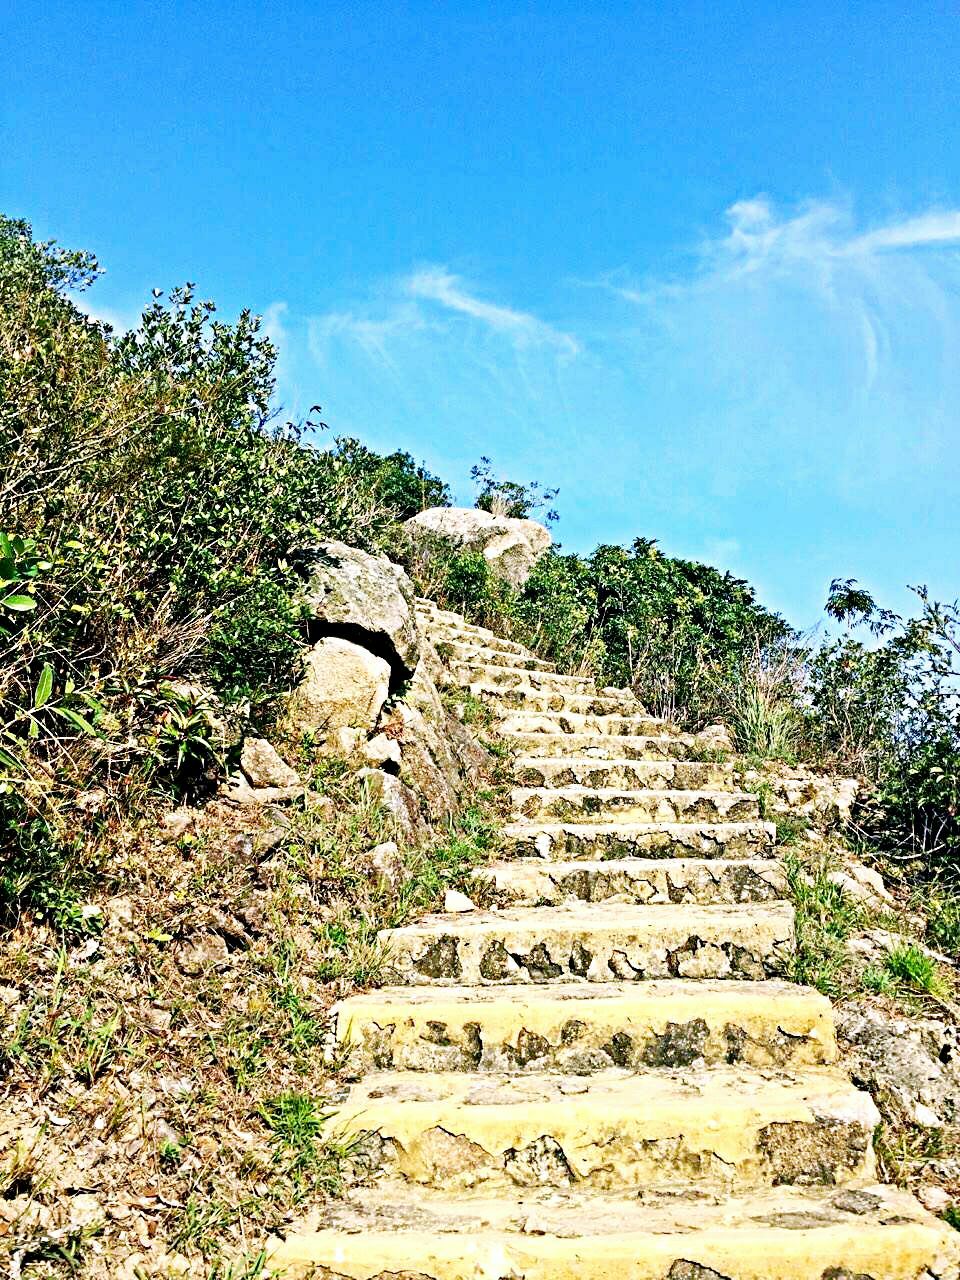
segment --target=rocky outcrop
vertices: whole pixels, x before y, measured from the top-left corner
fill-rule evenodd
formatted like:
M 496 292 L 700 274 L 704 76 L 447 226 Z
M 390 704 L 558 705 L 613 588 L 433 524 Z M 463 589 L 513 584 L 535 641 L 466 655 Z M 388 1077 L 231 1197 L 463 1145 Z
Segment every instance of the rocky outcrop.
M 954 1024 L 931 1018 L 892 1017 L 882 1009 L 855 1006 L 837 1011 L 837 1035 L 848 1066 L 856 1082 L 874 1095 L 883 1111 L 929 1129 L 960 1122 L 960 1029 Z
M 415 619 L 413 587 L 403 569 L 383 556 L 375 556 L 337 541 L 327 541 L 317 547 L 303 598 L 313 620 L 312 633 L 315 637 L 334 636 L 360 644 L 388 662 L 395 684 L 413 674 L 419 658 L 419 635 Z
M 334 637 L 326 637 L 313 646 L 306 655 L 303 678 L 288 700 L 287 721 L 290 728 L 299 735 L 310 734 L 328 742 L 339 728 L 355 727 L 370 730 L 374 728 L 389 692 L 391 668 L 385 659 L 350 641 Z
M 400 778 L 421 796 L 428 816 L 434 821 L 442 821 L 454 815 L 461 807 L 464 794 L 475 789 L 490 765 L 490 757 L 475 738 L 443 704 L 432 672 L 439 664 L 435 649 L 424 639 L 424 658 L 415 673 L 406 695 L 392 707 L 390 730 L 400 750 Z
M 332 541 L 317 548 L 315 565 L 305 595 L 315 628 L 324 633 L 306 654 L 302 681 L 289 697 L 285 725 L 298 737 L 308 736 L 321 751 L 345 756 L 367 781 L 372 793 L 393 817 L 397 838 L 410 845 L 429 839 L 433 825 L 453 817 L 489 767 L 490 758 L 471 733 L 446 708 L 437 687 L 446 670 L 433 647 L 419 628 L 411 585 L 403 570 L 386 559 Z M 269 744 L 250 739 L 244 748 L 243 771 L 255 786 L 280 786 L 288 783 L 257 781 L 251 776 L 279 778 L 287 767 L 276 753 L 268 760 Z
M 536 521 L 494 515 L 478 508 L 431 508 L 406 521 L 404 527 L 414 551 L 428 561 L 438 548 L 451 547 L 481 554 L 494 574 L 514 588 L 520 588 L 529 576 L 534 566 L 551 545 L 552 539 L 547 529 Z

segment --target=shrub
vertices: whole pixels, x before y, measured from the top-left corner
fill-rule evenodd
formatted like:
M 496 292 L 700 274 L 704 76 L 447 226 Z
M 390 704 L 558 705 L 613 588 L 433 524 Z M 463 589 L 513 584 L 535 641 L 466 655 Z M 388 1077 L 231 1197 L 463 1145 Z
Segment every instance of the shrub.
M 183 680 L 212 689 L 228 702 L 252 704 L 259 718 L 269 718 L 271 703 L 294 678 L 305 631 L 297 594 L 317 540 L 336 536 L 373 551 L 393 543 L 397 522 L 424 506 L 449 500 L 445 485 L 403 452 L 383 457 L 348 437 L 321 448 L 309 443 L 304 425 L 277 422 L 272 413 L 274 349 L 249 311 L 227 324 L 190 284 L 154 299 L 135 328 L 119 337 L 81 312 L 70 295 L 91 285 L 99 271 L 94 257 L 34 242 L 28 224 L 0 217 L 0 782 L 48 831 L 29 846 L 57 845 L 56 820 L 46 812 L 30 779 L 50 776 L 66 795 L 104 777 L 128 783 L 137 771 L 151 783 L 189 796 L 213 778 L 220 764 L 193 707 L 175 705 L 162 689 Z M 17 890 L 16 901 L 42 901 L 39 888 Z M 4 825 L 5 843 L 23 826 L 17 817 Z M 40 885 L 32 875 L 15 883 Z
M 879 847 L 915 857 L 923 868 L 956 874 L 960 852 L 960 674 L 954 664 L 960 651 L 960 613 L 956 604 L 946 606 L 930 600 L 925 588 L 916 589 L 921 608 L 917 617 L 906 619 L 878 607 L 871 596 L 851 581 L 833 583 L 827 612 L 849 625 L 846 633 L 823 644 L 809 659 L 805 732 L 807 757 L 863 774 L 872 790 L 858 817 L 864 835 Z M 863 642 L 852 633 L 857 626 L 866 629 L 872 640 Z

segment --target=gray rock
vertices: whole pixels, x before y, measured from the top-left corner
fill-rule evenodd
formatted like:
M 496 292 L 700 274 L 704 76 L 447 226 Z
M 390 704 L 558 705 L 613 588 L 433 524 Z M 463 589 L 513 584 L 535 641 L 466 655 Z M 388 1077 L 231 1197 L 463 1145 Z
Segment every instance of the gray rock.
M 371 877 L 384 889 L 389 890 L 396 889 L 403 881 L 405 869 L 403 858 L 396 841 L 386 841 L 371 849 L 366 857 Z
M 494 515 L 478 508 L 430 508 L 405 522 L 404 529 L 416 554 L 428 561 L 439 547 L 444 545 L 481 554 L 494 574 L 516 589 L 523 585 L 537 562 L 553 543 L 549 530 L 535 521 Z
M 253 787 L 243 775 L 239 773 L 230 776 L 218 793 L 226 800 L 234 804 L 244 806 L 266 806 L 285 803 L 298 798 L 305 793 L 302 785 L 279 787 Z
M 462 914 L 476 911 L 476 906 L 470 898 L 458 890 L 450 889 L 445 892 L 443 907 L 444 912 Z
M 338 636 L 362 645 L 388 662 L 396 682 L 409 677 L 416 667 L 419 655 L 419 635 L 415 619 L 413 587 L 403 569 L 383 556 L 374 556 L 340 542 L 330 541 L 318 545 L 303 597 L 317 624 L 316 634 Z
M 882 1112 L 895 1122 L 909 1121 L 933 1127 L 943 1123 L 956 1123 L 960 1115 L 960 1028 L 932 1019 L 890 1017 L 879 1009 L 856 1007 L 836 1010 L 838 1036 L 847 1066 L 857 1083 L 873 1094 Z
M 390 667 L 387 661 L 353 642 L 335 637 L 325 637 L 307 653 L 302 681 L 289 695 L 286 716 L 289 727 L 299 733 L 309 732 L 329 742 L 340 728 L 359 728 L 368 731 L 374 727 L 389 691 Z
M 442 821 L 456 814 L 462 806 L 464 798 L 480 784 L 492 765 L 492 759 L 469 730 L 448 711 L 440 698 L 434 673 L 442 667 L 431 644 L 425 640 L 422 646 L 422 659 L 403 698 L 393 706 L 392 715 L 400 730 L 400 778 L 422 798 L 425 809 L 434 821 Z
M 892 896 L 887 889 L 880 873 L 857 862 L 851 862 L 844 869 L 833 871 L 828 874 L 829 881 L 837 885 L 850 898 L 876 908 L 892 903 Z
M 427 842 L 431 837 L 431 830 L 422 815 L 417 795 L 397 777 L 377 769 L 366 768 L 358 771 L 358 776 L 366 780 L 372 798 L 378 801 L 394 820 L 398 839 L 408 846 Z
M 271 743 L 261 738 L 246 738 L 242 746 L 240 762 L 241 769 L 252 786 L 257 788 L 298 786 L 301 780 L 297 772 L 282 759 Z
M 371 767 L 384 769 L 389 772 L 398 772 L 402 761 L 401 749 L 398 741 L 384 733 L 379 733 L 365 743 L 362 749 L 362 756 L 367 765 Z

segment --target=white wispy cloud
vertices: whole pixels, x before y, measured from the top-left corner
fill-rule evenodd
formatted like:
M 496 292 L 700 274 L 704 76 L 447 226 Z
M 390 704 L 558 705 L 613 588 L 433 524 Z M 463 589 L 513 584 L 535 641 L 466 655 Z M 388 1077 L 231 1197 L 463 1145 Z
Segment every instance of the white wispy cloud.
M 431 266 L 417 270 L 403 281 L 405 290 L 412 297 L 434 302 L 450 311 L 472 318 L 498 332 L 508 334 L 523 343 L 542 343 L 554 346 L 570 357 L 580 354 L 581 345 L 573 336 L 558 330 L 529 313 L 486 301 L 469 292 L 461 279 L 442 266 Z
M 734 203 L 725 211 L 730 233 L 717 243 L 705 246 L 708 256 L 726 255 L 742 266 L 754 270 L 771 261 L 808 260 L 812 258 L 866 258 L 888 251 L 960 244 L 960 210 L 936 210 L 882 224 L 865 231 L 855 231 L 852 211 L 848 205 L 832 201 L 810 201 L 793 214 L 779 216 L 770 200 L 763 195 Z
M 787 207 L 761 193 L 729 204 L 700 239 L 680 248 L 682 268 L 633 277 L 621 266 L 586 294 L 572 262 L 551 296 L 521 309 L 513 298 L 444 264 L 418 265 L 314 317 L 272 316 L 295 349 L 305 405 L 319 399 L 334 430 L 361 436 L 380 448 L 410 447 L 470 499 L 469 467 L 483 453 L 509 474 L 561 485 L 562 538 L 583 549 L 600 540 L 627 541 L 639 532 L 657 536 L 670 552 L 705 558 L 762 584 L 775 605 L 801 599 L 801 622 L 819 610 L 824 586 L 844 563 L 843 537 L 855 552 L 849 571 L 868 576 L 873 547 L 879 582 L 921 580 L 938 553 L 939 521 L 959 490 L 960 374 L 960 210 L 939 208 L 865 221 L 849 199 L 818 199 Z

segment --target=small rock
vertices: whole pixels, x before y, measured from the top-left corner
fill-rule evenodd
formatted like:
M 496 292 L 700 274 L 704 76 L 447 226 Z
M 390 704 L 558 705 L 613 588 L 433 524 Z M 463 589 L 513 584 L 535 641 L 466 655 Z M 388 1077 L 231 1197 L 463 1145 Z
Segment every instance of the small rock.
M 341 756 L 349 758 L 362 744 L 366 735 L 363 730 L 348 726 L 342 726 L 332 731 L 328 739 L 330 749 Z
M 92 815 L 99 813 L 107 802 L 107 793 L 101 788 L 95 788 L 82 793 L 74 799 L 74 806 L 82 812 Z
M 916 1124 L 926 1128 L 941 1128 L 943 1123 L 938 1115 L 932 1108 L 919 1101 L 914 1108 L 914 1120 Z
M 951 1196 L 940 1187 L 930 1185 L 921 1187 L 917 1193 L 918 1198 L 927 1210 L 936 1214 L 942 1214 L 953 1202 Z
M 265 787 L 252 787 L 244 776 L 238 773 L 230 777 L 219 793 L 231 803 L 243 806 L 265 806 L 287 802 L 300 797 L 304 794 L 304 788 L 300 785 L 279 787 L 275 786 Z
M 281 788 L 293 787 L 299 785 L 301 780 L 297 772 L 282 759 L 271 743 L 262 738 L 246 738 L 243 744 L 240 761 L 241 769 L 254 788 L 276 787 Z
M 401 748 L 399 742 L 383 733 L 379 733 L 364 745 L 362 754 L 366 763 L 372 767 L 386 769 L 391 772 L 397 772 L 402 762 Z
M 164 814 L 161 820 L 161 824 L 165 838 L 171 841 L 178 840 L 193 828 L 195 821 L 195 816 L 189 809 L 181 808 Z
M 404 866 L 398 845 L 393 841 L 388 841 L 377 846 L 368 853 L 367 859 L 372 872 L 382 888 L 389 889 L 396 889 L 402 881 Z
M 207 970 L 223 965 L 228 961 L 229 955 L 226 943 L 222 936 L 216 933 L 209 933 L 196 936 L 179 945 L 176 950 L 176 964 L 186 976 L 198 976 Z
M 735 749 L 728 730 L 722 723 L 715 723 L 707 726 L 695 736 L 694 743 L 698 751 L 720 751 L 730 753 Z
M 131 900 L 125 897 L 119 896 L 108 900 L 105 906 L 107 920 L 110 926 L 127 925 L 133 922 L 134 910 Z
M 398 837 L 407 845 L 414 845 L 427 841 L 432 833 L 424 820 L 417 795 L 397 777 L 376 769 L 365 768 L 358 771 L 357 776 L 366 781 L 372 799 L 379 801 L 385 810 L 390 813 L 394 820 Z
M 472 912 L 477 909 L 471 899 L 461 892 L 453 889 L 445 891 L 443 909 L 446 913 L 465 913 Z
M 879 873 L 858 863 L 854 863 L 843 869 L 830 872 L 827 879 L 838 887 L 850 898 L 869 906 L 877 907 L 891 903 L 893 899 L 886 887 Z

